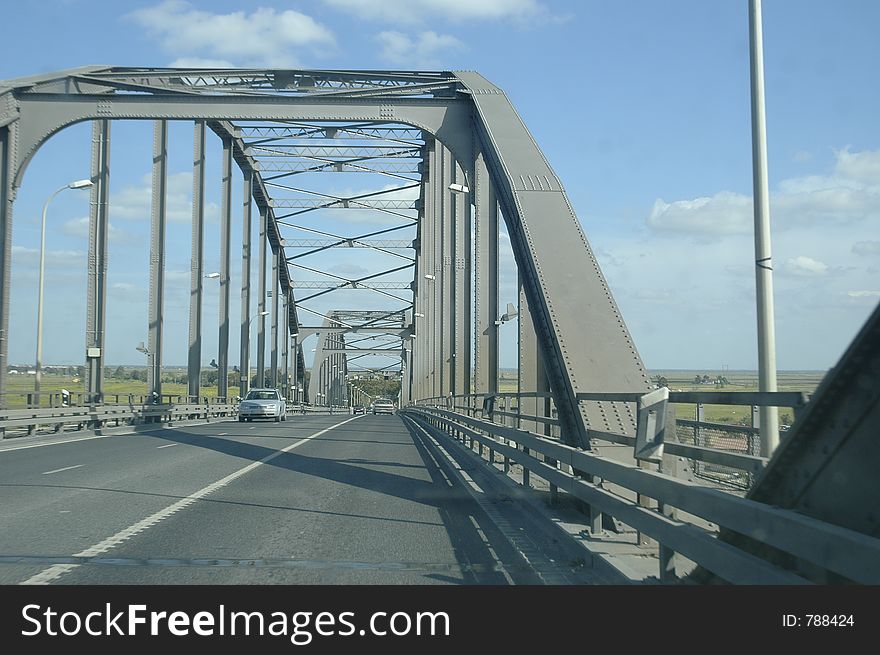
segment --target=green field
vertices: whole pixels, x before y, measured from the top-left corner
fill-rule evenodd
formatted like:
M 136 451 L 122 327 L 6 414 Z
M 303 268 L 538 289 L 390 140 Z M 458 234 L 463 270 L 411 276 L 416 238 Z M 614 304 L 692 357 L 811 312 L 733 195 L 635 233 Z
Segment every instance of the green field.
M 670 391 L 718 391 L 739 392 L 758 391 L 758 377 L 756 371 L 685 370 L 653 370 L 648 372 L 652 380 L 659 376 L 665 377 Z M 816 390 L 824 375 L 825 371 L 782 371 L 777 374 L 779 391 L 799 391 L 811 394 Z M 751 424 L 751 412 L 749 407 L 742 407 L 719 405 L 704 405 L 704 421 L 727 423 Z M 503 393 L 515 393 L 517 389 L 516 371 L 503 370 L 499 380 L 499 391 Z M 694 405 L 676 404 L 676 418 L 695 418 L 696 410 Z M 715 381 L 720 375 L 728 381 L 724 384 L 696 384 L 694 379 L 698 374 L 702 379 L 704 375 Z M 788 408 L 779 408 L 780 423 L 790 425 L 793 421 L 793 411 Z
M 758 386 L 757 373 L 753 371 L 681 370 L 655 370 L 648 372 L 651 378 L 664 377 L 671 391 L 728 391 L 732 392 L 757 391 Z M 147 392 L 146 382 L 136 380 L 105 377 L 105 398 L 110 402 L 127 402 L 129 394 L 138 403 Z M 814 392 L 824 375 L 821 371 L 786 371 L 778 373 L 778 387 L 780 391 Z M 27 394 L 33 393 L 34 375 L 19 374 L 7 376 L 7 408 L 27 407 Z M 706 405 L 704 409 L 705 420 L 712 422 L 750 424 L 751 418 L 750 408 L 718 405 Z M 84 380 L 74 376 L 45 373 L 42 378 L 42 391 L 49 393 L 66 389 L 74 394 L 85 392 Z M 506 369 L 501 371 L 499 379 L 499 391 L 503 393 L 515 393 L 517 389 L 516 371 Z M 188 392 L 187 385 L 176 382 L 162 382 L 163 395 L 186 396 Z M 681 418 L 695 418 L 695 405 L 676 404 L 676 417 Z M 727 382 L 723 384 L 695 384 L 694 377 L 707 375 L 712 381 L 723 375 Z M 789 425 L 793 422 L 793 410 L 780 407 L 780 422 Z M 200 396 L 217 397 L 217 386 L 213 385 L 201 387 Z M 237 379 L 235 384 L 230 384 L 230 393 L 237 394 Z M 180 374 L 185 369 L 173 369 L 170 374 Z M 47 407 L 49 398 L 45 397 L 41 404 Z
M 119 395 L 119 402 L 127 402 L 128 396 L 132 394 L 136 403 L 148 392 L 146 382 L 136 380 L 105 378 L 104 393 L 108 402 L 114 403 Z M 34 375 L 7 375 L 6 406 L 10 408 L 22 408 L 27 406 L 27 395 L 34 392 Z M 46 393 L 59 392 L 64 388 L 73 394 L 86 393 L 84 379 L 73 376 L 43 373 L 41 383 L 41 390 Z M 188 388 L 186 384 L 162 382 L 162 395 L 188 396 Z M 200 396 L 217 397 L 217 386 L 203 386 L 200 391 Z M 48 406 L 49 398 L 41 398 L 41 406 Z M 237 387 L 230 387 L 230 392 L 237 393 Z

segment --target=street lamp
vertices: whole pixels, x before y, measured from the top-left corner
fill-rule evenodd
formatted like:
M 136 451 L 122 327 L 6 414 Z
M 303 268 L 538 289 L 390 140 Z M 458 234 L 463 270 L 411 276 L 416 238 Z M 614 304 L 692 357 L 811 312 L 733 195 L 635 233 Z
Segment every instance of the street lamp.
M 70 183 L 59 188 L 48 197 L 44 204 L 42 213 L 40 257 L 38 292 L 37 335 L 35 372 L 35 393 L 39 394 L 41 386 L 42 340 L 42 328 L 44 285 L 45 251 L 45 239 L 47 212 L 50 203 L 54 197 L 66 189 L 84 189 L 93 186 L 93 182 L 87 178 Z M 39 405 L 39 396 L 36 394 L 35 400 Z
M 207 279 L 219 279 L 222 275 L 218 272 L 213 272 L 205 275 L 203 276 Z
M 146 355 L 147 359 L 148 375 L 150 370 L 151 371 L 153 367 L 152 357 L 153 353 L 145 346 L 142 340 L 136 348 L 136 350 Z M 151 390 L 150 396 L 152 401 L 156 404 L 158 401 L 158 395 L 155 390 Z

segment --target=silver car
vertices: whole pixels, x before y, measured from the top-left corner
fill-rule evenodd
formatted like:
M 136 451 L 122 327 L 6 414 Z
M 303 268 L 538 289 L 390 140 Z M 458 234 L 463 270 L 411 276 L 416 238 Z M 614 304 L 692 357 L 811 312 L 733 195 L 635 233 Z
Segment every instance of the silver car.
M 372 404 L 372 413 L 376 415 L 381 413 L 394 414 L 395 408 L 394 404 L 391 400 L 385 399 L 376 399 Z
M 286 402 L 277 389 L 270 389 L 251 389 L 240 403 L 239 408 L 239 422 L 250 421 L 257 418 L 273 419 L 277 422 L 286 420 Z

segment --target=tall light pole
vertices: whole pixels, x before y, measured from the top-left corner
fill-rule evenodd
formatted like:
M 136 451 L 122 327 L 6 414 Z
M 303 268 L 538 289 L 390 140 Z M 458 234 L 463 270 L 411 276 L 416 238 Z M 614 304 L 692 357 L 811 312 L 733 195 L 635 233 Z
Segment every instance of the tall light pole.
M 39 406 L 39 393 L 41 389 L 42 345 L 42 334 L 43 312 L 45 255 L 45 240 L 47 213 L 49 204 L 58 194 L 67 189 L 84 189 L 93 186 L 93 182 L 87 178 L 70 183 L 59 188 L 48 197 L 44 204 L 42 212 L 41 235 L 38 292 L 37 325 L 37 336 L 35 370 L 35 403 Z
M 777 390 L 773 291 L 766 135 L 762 22 L 761 0 L 749 0 L 751 102 L 755 241 L 759 392 L 773 392 Z M 761 456 L 771 457 L 779 442 L 777 407 L 760 407 Z

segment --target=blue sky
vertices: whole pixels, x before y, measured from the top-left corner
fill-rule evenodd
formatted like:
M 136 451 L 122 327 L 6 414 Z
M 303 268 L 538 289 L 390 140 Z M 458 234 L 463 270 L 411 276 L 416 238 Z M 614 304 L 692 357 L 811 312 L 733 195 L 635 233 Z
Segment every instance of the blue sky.
M 315 0 L 303 2 L 111 2 L 80 0 L 49 0 L 8 7 L 0 68 L 0 80 L 91 64 L 131 66 L 206 65 L 325 68 L 405 68 L 477 70 L 506 91 L 565 186 L 648 368 L 754 368 L 756 362 L 751 194 L 747 0 L 592 2 L 521 0 Z M 832 366 L 880 299 L 880 87 L 878 80 L 880 3 L 862 1 L 765 0 L 764 9 L 765 61 L 779 368 L 822 369 Z M 145 337 L 150 125 L 117 124 L 113 126 L 109 362 L 139 362 L 133 345 Z M 80 125 L 57 135 L 42 148 L 26 173 L 15 210 L 10 362 L 33 360 L 39 211 L 46 196 L 63 183 L 88 175 L 90 130 Z M 84 219 L 88 212 L 88 194 L 68 191 L 53 202 L 44 355 L 45 362 L 80 362 L 84 342 Z M 178 144 L 172 148 L 168 284 L 188 284 L 191 125 L 172 125 Z M 186 363 L 186 293 L 169 292 L 165 362 Z M 207 270 L 216 270 L 219 245 L 216 232 L 219 168 L 218 145 L 209 154 Z M 205 362 L 215 350 L 216 291 L 207 286 Z M 501 365 L 514 367 L 513 326 L 507 323 Z M 507 254 L 501 302 L 515 301 L 513 278 Z M 239 311 L 233 278 L 233 317 Z

